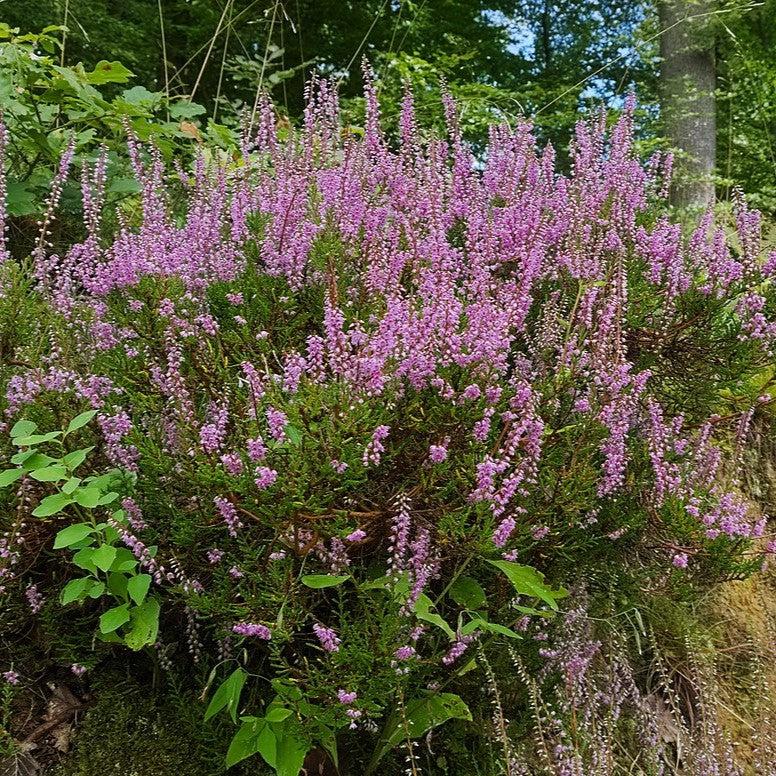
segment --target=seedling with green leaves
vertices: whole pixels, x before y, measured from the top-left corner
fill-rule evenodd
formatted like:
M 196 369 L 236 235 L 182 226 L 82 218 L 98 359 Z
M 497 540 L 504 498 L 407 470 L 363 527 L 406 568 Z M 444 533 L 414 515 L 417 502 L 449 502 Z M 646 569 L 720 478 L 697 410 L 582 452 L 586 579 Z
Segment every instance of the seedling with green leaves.
M 60 601 L 63 606 L 104 598 L 118 603 L 102 613 L 99 619 L 98 638 L 103 641 L 124 644 L 135 651 L 155 643 L 158 630 L 160 606 L 157 598 L 149 595 L 153 577 L 141 569 L 139 562 L 128 548 L 121 545 L 119 531 L 128 525 L 124 509 L 112 507 L 119 497 L 119 491 L 132 483 L 132 476 L 116 469 L 99 475 L 84 475 L 82 470 L 94 447 L 69 450 L 67 442 L 96 416 L 97 410 L 89 410 L 76 416 L 64 430 L 42 432 L 32 420 L 19 420 L 10 431 L 12 444 L 19 450 L 9 460 L 16 466 L 0 473 L 0 487 L 9 487 L 26 476 L 54 490 L 43 498 L 31 514 L 42 520 L 77 519 L 58 531 L 54 540 L 54 550 L 67 549 L 73 553 L 71 561 L 81 575 L 70 580 L 61 592 Z M 147 548 L 152 558 L 156 548 Z M 107 512 L 109 521 L 101 519 Z

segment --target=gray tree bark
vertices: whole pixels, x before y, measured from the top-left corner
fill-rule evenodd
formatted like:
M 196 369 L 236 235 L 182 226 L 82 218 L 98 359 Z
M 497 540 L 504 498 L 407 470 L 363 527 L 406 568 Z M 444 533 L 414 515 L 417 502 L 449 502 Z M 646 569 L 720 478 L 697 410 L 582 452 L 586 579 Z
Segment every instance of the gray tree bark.
M 716 73 L 712 11 L 716 0 L 658 0 L 661 29 L 666 31 L 660 37 L 661 66 L 660 81 L 661 114 L 667 139 L 676 152 L 674 183 L 671 194 L 671 203 L 681 207 L 704 208 L 714 203 L 715 195 L 713 178 L 716 160 L 716 127 L 715 104 Z

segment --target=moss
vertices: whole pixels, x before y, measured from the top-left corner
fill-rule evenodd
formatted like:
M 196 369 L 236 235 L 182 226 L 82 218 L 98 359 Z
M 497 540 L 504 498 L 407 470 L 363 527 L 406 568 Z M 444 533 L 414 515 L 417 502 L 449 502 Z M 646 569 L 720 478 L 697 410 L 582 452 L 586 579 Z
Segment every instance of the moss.
M 71 753 L 51 772 L 52 776 L 212 776 L 225 773 L 224 756 L 234 729 L 231 724 L 220 726 L 202 722 L 202 706 L 196 699 L 171 691 L 168 684 L 164 693 L 151 691 L 149 687 L 118 673 L 103 674 L 93 689 L 94 702 L 76 726 Z M 265 772 L 258 757 L 248 761 L 251 773 L 257 776 Z M 240 776 L 241 769 L 229 770 L 230 776 Z

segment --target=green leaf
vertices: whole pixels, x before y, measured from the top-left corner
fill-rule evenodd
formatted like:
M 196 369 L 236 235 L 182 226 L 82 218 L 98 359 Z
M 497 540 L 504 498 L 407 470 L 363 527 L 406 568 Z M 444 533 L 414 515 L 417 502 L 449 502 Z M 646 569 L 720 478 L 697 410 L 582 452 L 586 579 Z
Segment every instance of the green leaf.
M 71 494 L 77 489 L 81 482 L 81 479 L 77 477 L 71 477 L 61 488 L 62 492 L 67 494 Z
M 275 706 L 270 708 L 265 716 L 266 722 L 281 722 L 292 714 L 292 710 L 281 706 Z
M 554 610 L 558 609 L 557 600 L 569 595 L 564 588 L 553 590 L 544 583 L 544 575 L 532 567 L 526 566 L 503 560 L 489 560 L 488 562 L 502 571 L 509 579 L 517 593 L 540 599 L 546 603 Z
M 107 83 L 126 83 L 134 74 L 118 61 L 109 62 L 101 59 L 97 64 L 92 72 L 86 73 L 85 77 L 87 82 L 94 85 L 99 85 Z
M 103 582 L 94 580 L 92 585 L 88 592 L 88 596 L 93 599 L 97 599 L 101 597 L 105 591 L 105 585 Z
M 90 547 L 85 547 L 76 552 L 72 559 L 73 564 L 90 572 L 96 574 L 97 572 L 97 568 L 92 559 L 94 548 Z
M 205 713 L 204 720 L 207 721 L 224 708 L 227 708 L 234 723 L 236 723 L 238 706 L 240 697 L 247 675 L 239 666 L 219 687 L 214 694 Z
M 263 719 L 252 717 L 244 717 L 240 728 L 231 741 L 226 757 L 226 766 L 230 767 L 252 755 L 260 752 L 269 765 L 274 768 L 276 760 L 276 738 L 274 733 Z
M 91 586 L 94 580 L 90 577 L 84 577 L 69 581 L 60 594 L 60 602 L 65 605 L 77 600 L 81 600 L 86 597 Z
M 93 551 L 92 562 L 102 571 L 107 572 L 110 568 L 116 556 L 116 548 L 107 544 L 103 544 Z
M 44 498 L 36 509 L 32 513 L 33 516 L 40 517 L 45 517 L 59 513 L 68 505 L 73 502 L 70 495 L 62 493 L 57 493 Z
M 65 433 L 70 434 L 88 424 L 96 415 L 98 411 L 96 410 L 90 410 L 82 413 L 75 417 L 69 424 Z
M 176 119 L 190 119 L 206 113 L 206 108 L 199 104 L 182 100 L 175 103 L 171 104 L 169 109 L 171 118 Z
M 127 577 L 123 573 L 111 572 L 108 576 L 108 588 L 112 595 L 116 598 L 123 601 L 127 601 L 128 597 L 127 591 L 128 585 Z
M 132 610 L 132 627 L 125 637 L 125 643 L 133 650 L 137 651 L 148 645 L 156 644 L 159 626 L 160 606 L 158 601 L 154 598 L 148 598 L 143 603 Z
M 151 576 L 143 573 L 134 576 L 129 579 L 127 586 L 127 592 L 134 602 L 139 605 L 142 604 L 145 599 L 151 584 Z
M 79 542 L 91 534 L 94 530 L 92 525 L 84 523 L 79 523 L 68 526 L 57 533 L 54 544 L 54 549 L 59 549 L 71 546 Z
M 108 610 L 100 616 L 99 625 L 100 632 L 104 634 L 110 633 L 115 631 L 131 619 L 130 617 L 128 604 L 124 604 L 114 607 Z
M 401 743 L 407 734 L 412 739 L 422 736 L 429 730 L 451 719 L 472 720 L 471 712 L 459 696 L 451 693 L 432 694 L 406 704 L 403 717 L 398 712 L 394 712 L 387 721 L 381 738 L 382 746 L 377 749 L 367 772 L 371 772 L 379 760 L 390 750 Z
M 86 448 L 74 451 L 66 455 L 62 459 L 62 463 L 72 471 L 74 470 L 83 463 L 87 456 L 94 448 L 92 447 L 88 447 Z
M 474 578 L 463 576 L 455 580 L 448 592 L 451 598 L 458 604 L 466 609 L 475 610 L 487 607 L 487 600 L 485 592 L 479 583 Z
M 477 630 L 481 630 L 506 636 L 513 639 L 519 639 L 523 638 L 519 634 L 507 627 L 499 624 L 489 622 L 480 618 L 475 618 L 460 630 L 463 635 L 468 635 Z
M 160 93 L 151 92 L 143 86 L 136 86 L 123 91 L 121 97 L 123 100 L 131 104 L 140 105 L 146 107 L 150 107 L 160 100 Z
M 30 476 L 37 481 L 46 482 L 56 482 L 67 478 L 68 474 L 67 470 L 64 466 L 58 465 L 53 465 L 34 470 L 30 474 Z
M 62 435 L 62 431 L 54 431 L 43 434 L 35 434 L 27 436 L 21 436 L 13 439 L 14 444 L 19 447 L 24 446 L 32 446 L 51 441 Z
M 143 189 L 137 180 L 133 178 L 114 178 L 108 186 L 107 191 L 112 194 L 131 194 L 138 193 Z
M 22 419 L 16 422 L 12 428 L 10 434 L 12 439 L 16 439 L 18 437 L 24 437 L 33 434 L 37 428 L 37 424 L 29 420 Z
M 45 454 L 33 450 L 18 454 L 12 458 L 12 462 L 23 464 L 23 469 L 27 472 L 35 471 L 48 466 L 57 460 Z
M 100 500 L 102 494 L 98 488 L 88 486 L 77 489 L 72 495 L 72 499 L 81 506 L 88 508 L 93 508 L 97 506 Z
M 313 589 L 320 589 L 337 586 L 341 584 L 351 577 L 348 575 L 341 575 L 337 576 L 333 575 L 306 575 L 301 578 L 301 582 L 306 586 Z
M 6 487 L 22 477 L 24 471 L 23 469 L 8 469 L 0 472 L 0 488 Z
M 414 606 L 414 612 L 417 618 L 434 625 L 444 631 L 451 640 L 456 638 L 456 634 L 444 619 L 439 615 L 430 611 L 434 604 L 426 594 L 420 594 Z
M 27 188 L 23 182 L 11 180 L 7 181 L 6 204 L 8 214 L 14 216 L 27 216 L 40 212 L 42 209 L 41 203 L 36 202 L 35 194 Z
M 284 730 L 282 735 L 278 735 L 277 727 L 275 730 L 277 741 L 276 762 L 275 766 L 278 776 L 299 776 L 306 756 L 310 748 L 310 743 L 297 735 L 291 730 Z
M 293 446 L 298 447 L 301 445 L 302 439 L 302 434 L 300 430 L 296 427 L 290 424 L 286 425 L 284 430 L 289 441 Z

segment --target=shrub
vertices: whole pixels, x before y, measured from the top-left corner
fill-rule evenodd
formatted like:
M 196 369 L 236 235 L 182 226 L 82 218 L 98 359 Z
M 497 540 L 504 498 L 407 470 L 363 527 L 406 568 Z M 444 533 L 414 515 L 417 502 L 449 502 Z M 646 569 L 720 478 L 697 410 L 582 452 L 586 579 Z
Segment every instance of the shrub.
M 121 210 L 116 231 L 103 227 L 105 154 L 81 170 L 85 238 L 60 255 L 49 251 L 48 233 L 72 160 L 72 146 L 61 159 L 36 245 L 21 270 L 7 260 L 0 309 L 8 355 L 3 373 L 10 468 L 4 473 L 3 595 L 41 611 L 40 638 L 53 640 L 79 606 L 95 628 L 77 630 L 71 662 L 92 667 L 123 645 L 148 651 L 166 669 L 193 662 L 207 678 L 207 718 L 226 712 L 239 727 L 226 758 L 231 764 L 258 752 L 280 774 L 296 774 L 307 756 L 328 757 L 359 773 L 373 773 L 400 755 L 413 773 L 435 760 L 416 741 L 445 722 L 480 746 L 507 726 L 512 711 L 481 697 L 482 677 L 550 675 L 563 662 L 543 646 L 548 622 L 581 579 L 591 591 L 617 590 L 611 607 L 630 610 L 658 592 L 679 595 L 715 580 L 746 575 L 762 563 L 765 520 L 741 494 L 738 471 L 752 416 L 766 406 L 776 328 L 772 288 L 776 254 L 762 255 L 759 216 L 739 201 L 734 231 L 716 224 L 709 213 L 686 235 L 665 210 L 671 157 L 654 156 L 644 166 L 633 152 L 632 99 L 610 130 L 603 114 L 577 126 L 568 176 L 555 171 L 553 148 L 537 149 L 529 124 L 494 126 L 481 159 L 462 142 L 452 99 L 445 97 L 448 138 L 423 135 L 407 94 L 395 147 L 381 134 L 375 90 L 367 70 L 364 136 L 340 130 L 336 93 L 326 81 L 312 81 L 304 127 L 281 143 L 272 106 L 265 99 L 233 159 L 199 156 L 190 170 L 169 174 L 157 148 L 128 131 L 128 151 L 140 191 L 135 207 Z M 25 339 L 13 335 L 18 310 L 36 310 Z

